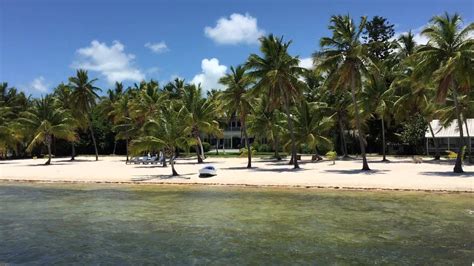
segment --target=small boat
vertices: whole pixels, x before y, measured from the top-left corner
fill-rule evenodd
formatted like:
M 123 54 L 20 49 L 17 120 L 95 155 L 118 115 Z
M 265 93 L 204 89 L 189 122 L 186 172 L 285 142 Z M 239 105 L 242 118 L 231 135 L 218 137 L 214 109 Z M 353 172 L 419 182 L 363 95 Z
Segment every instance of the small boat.
M 199 170 L 199 177 L 211 177 L 217 175 L 217 173 L 215 167 L 211 166 L 206 166 Z

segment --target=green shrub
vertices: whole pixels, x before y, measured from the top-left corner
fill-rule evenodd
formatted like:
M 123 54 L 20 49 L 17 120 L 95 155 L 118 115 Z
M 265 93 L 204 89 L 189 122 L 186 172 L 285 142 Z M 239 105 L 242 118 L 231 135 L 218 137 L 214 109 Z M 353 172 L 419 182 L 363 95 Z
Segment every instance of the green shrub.
M 447 152 L 447 157 L 448 159 L 452 159 L 452 160 L 457 158 L 457 153 L 453 151 L 447 150 L 449 151 L 445 151 Z
M 448 151 L 450 150 L 446 151 L 447 153 L 447 158 L 453 160 L 455 160 L 456 159 L 458 154 L 456 152 L 452 151 Z M 463 161 L 464 159 L 467 146 L 463 146 L 461 152 L 461 160 Z
M 261 144 L 255 147 L 255 149 L 259 152 L 269 152 L 271 151 L 271 147 L 267 144 Z
M 204 151 L 205 152 L 206 152 L 210 151 L 211 147 L 211 145 L 207 142 L 202 142 L 203 147 Z
M 330 151 L 326 153 L 326 156 L 328 160 L 332 160 L 334 165 L 335 163 L 336 158 L 337 160 L 337 153 L 334 151 Z
M 248 156 L 248 152 L 247 148 L 241 148 L 240 151 L 240 157 L 246 157 Z M 256 152 L 256 151 L 252 146 L 251 148 L 251 152 L 252 156 L 254 156 Z

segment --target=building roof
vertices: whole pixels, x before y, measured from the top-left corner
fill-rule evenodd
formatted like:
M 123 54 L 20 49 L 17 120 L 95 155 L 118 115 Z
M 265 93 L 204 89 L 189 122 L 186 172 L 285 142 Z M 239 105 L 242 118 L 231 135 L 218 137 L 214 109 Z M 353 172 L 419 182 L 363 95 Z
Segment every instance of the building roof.
M 453 120 L 451 124 L 448 126 L 443 128 L 439 120 L 434 120 L 430 122 L 430 123 L 433 129 L 433 131 L 435 135 L 435 137 L 440 138 L 454 137 L 453 138 L 459 137 L 459 132 L 457 122 L 457 120 Z M 470 137 L 474 137 L 474 118 L 471 118 L 467 119 L 468 130 Z M 430 132 L 429 128 L 428 128 L 425 134 L 426 139 L 427 138 L 432 138 L 431 132 Z M 467 133 L 464 122 L 463 124 L 463 134 L 466 138 L 467 137 Z

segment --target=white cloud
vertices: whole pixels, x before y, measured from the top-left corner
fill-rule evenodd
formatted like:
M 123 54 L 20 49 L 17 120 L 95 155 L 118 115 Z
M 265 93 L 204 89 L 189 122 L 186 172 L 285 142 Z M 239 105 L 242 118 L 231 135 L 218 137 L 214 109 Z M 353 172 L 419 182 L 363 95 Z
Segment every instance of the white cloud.
M 150 67 L 152 68 L 148 68 L 146 71 L 147 76 L 148 75 L 152 74 L 156 74 L 160 72 L 160 68 L 156 67 Z
M 257 26 L 257 19 L 253 17 L 246 13 L 245 15 L 234 13 L 230 15 L 230 18 L 222 17 L 218 20 L 215 27 L 205 27 L 204 31 L 206 36 L 210 38 L 219 44 L 237 44 L 241 43 L 250 44 L 257 43 L 259 37 L 265 34 L 265 32 Z
M 213 89 L 221 89 L 224 87 L 218 83 L 220 78 L 225 75 L 227 68 L 225 65 L 220 65 L 219 60 L 215 58 L 209 59 L 203 59 L 201 63 L 202 73 L 195 75 L 191 82 L 195 84 L 201 84 L 201 87 L 206 91 Z
M 145 44 L 145 47 L 149 48 L 152 52 L 157 53 L 163 53 L 169 51 L 168 47 L 164 41 L 160 41 L 162 42 L 155 43 L 151 43 L 149 42 Z
M 117 81 L 120 82 L 125 80 L 138 81 L 145 79 L 145 75 L 141 71 L 141 70 L 134 66 L 134 62 L 135 56 L 132 54 L 128 54 L 124 52 L 124 45 L 118 41 L 114 41 L 110 47 L 106 43 L 102 43 L 94 39 L 89 46 L 79 49 L 75 52 L 80 56 L 78 61 L 73 62 L 72 67 L 75 68 L 81 68 L 99 72 L 106 77 L 107 81 L 111 84 Z
M 412 34 L 414 35 L 414 41 L 415 41 L 417 45 L 423 45 L 427 44 L 429 39 L 425 36 L 421 35 L 422 30 L 427 26 L 425 25 L 423 26 L 422 26 L 412 30 Z M 408 33 L 408 31 L 404 31 L 406 32 L 397 32 L 391 40 L 397 40 L 403 35 L 409 34 Z
M 45 93 L 49 91 L 48 90 L 49 84 L 46 84 L 43 76 L 39 76 L 39 77 L 34 79 L 30 84 L 30 87 L 37 91 Z
M 299 63 L 299 67 L 310 69 L 312 69 L 314 67 L 313 64 L 313 60 L 310 56 L 309 58 L 301 58 Z

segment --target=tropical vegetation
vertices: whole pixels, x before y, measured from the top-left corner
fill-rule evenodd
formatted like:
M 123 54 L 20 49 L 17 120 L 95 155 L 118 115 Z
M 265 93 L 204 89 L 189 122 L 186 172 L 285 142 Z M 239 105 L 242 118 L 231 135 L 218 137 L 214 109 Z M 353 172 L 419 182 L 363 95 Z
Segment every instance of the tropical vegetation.
M 47 155 L 46 164 L 50 164 L 52 156 L 71 156 L 72 161 L 77 154 L 94 154 L 99 161 L 99 154 L 122 154 L 127 156 L 150 153 L 161 154 L 170 162 L 172 175 L 176 175 L 175 158 L 195 152 L 198 164 L 206 161 L 206 151 L 213 145 L 218 153 L 224 131 L 230 123 L 237 124 L 241 135 L 239 147 L 242 156 L 247 157 L 247 167 L 252 168 L 252 155 L 265 152 L 280 161 L 284 155 L 289 155 L 289 164 L 298 169 L 298 153 L 312 154 L 317 159 L 322 153 L 334 160 L 339 157 L 361 156 L 362 170 L 370 171 L 367 154 L 379 154 L 382 161 L 387 161 L 386 154 L 416 154 L 423 151 L 426 131 L 432 135 L 435 147 L 440 147 L 430 122 L 437 118 L 444 127 L 456 122 L 461 143 L 456 155 L 454 172 L 462 173 L 463 154 L 471 158 L 470 147 L 466 149 L 465 132 L 469 135 L 466 119 L 474 117 L 474 93 L 472 89 L 474 76 L 474 23 L 464 23 L 459 15 L 446 13 L 432 18 L 420 34 L 428 39 L 427 43 L 416 43 L 414 33 L 410 32 L 396 36 L 393 25 L 386 18 L 378 16 L 355 20 L 348 15 L 335 15 L 330 18 L 327 35 L 321 38 L 312 56 L 313 65 L 309 68 L 303 68 L 299 57 L 291 54 L 292 40 L 271 34 L 260 38 L 260 51 L 251 55 L 241 64 L 231 68 L 219 81 L 222 90 L 204 90 L 200 84 L 192 84 L 178 78 L 163 85 L 153 79 L 128 86 L 117 82 L 103 94 L 96 80 L 85 70 L 79 69 L 51 92 L 36 99 L 4 83 L 0 83 L 0 158 Z M 440 160 L 442 150 L 437 149 L 433 159 Z

